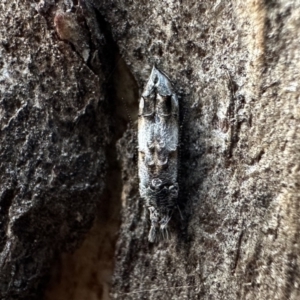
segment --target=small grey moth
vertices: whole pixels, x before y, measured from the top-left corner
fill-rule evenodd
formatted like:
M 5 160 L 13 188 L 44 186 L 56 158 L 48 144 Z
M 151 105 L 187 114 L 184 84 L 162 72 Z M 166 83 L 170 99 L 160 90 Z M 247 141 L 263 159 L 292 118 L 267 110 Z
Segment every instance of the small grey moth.
M 167 227 L 172 215 L 174 209 L 177 205 L 178 189 L 177 177 L 178 169 L 178 150 L 179 128 L 179 112 L 178 99 L 171 82 L 167 76 L 156 68 L 153 67 L 150 77 L 141 96 L 139 104 L 138 133 L 138 161 L 139 189 L 141 197 L 145 200 L 146 207 L 148 208 L 150 215 L 151 226 L 148 238 L 149 242 L 154 242 L 157 238 L 157 234 L 160 229 L 163 236 L 165 231 L 168 234 Z

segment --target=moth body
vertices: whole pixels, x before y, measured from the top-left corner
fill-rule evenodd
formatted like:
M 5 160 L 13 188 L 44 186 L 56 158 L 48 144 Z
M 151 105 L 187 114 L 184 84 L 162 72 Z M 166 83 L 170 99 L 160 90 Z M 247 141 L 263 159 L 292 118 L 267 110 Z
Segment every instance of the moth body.
M 178 138 L 179 132 L 178 125 L 179 121 L 178 100 L 177 96 L 168 77 L 157 69 L 153 67 L 150 77 L 142 94 L 139 104 L 138 137 L 138 148 L 139 154 L 138 158 L 139 180 L 139 189 L 141 197 L 145 200 L 146 207 L 148 208 L 150 215 L 151 226 L 148 238 L 150 242 L 156 241 L 158 230 L 167 231 L 167 225 L 171 218 L 173 211 L 177 204 L 178 190 L 177 176 L 178 170 Z

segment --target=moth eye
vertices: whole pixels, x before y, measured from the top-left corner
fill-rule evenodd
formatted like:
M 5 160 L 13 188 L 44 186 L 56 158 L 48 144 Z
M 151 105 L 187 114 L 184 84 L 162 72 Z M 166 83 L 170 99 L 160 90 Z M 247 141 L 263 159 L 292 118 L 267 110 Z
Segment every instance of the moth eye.
M 158 187 L 161 186 L 162 182 L 161 179 L 157 178 L 152 179 L 152 182 L 151 182 L 154 187 Z
M 160 186 L 161 186 L 162 182 L 162 180 L 158 178 L 154 178 L 152 181 L 152 186 L 156 188 Z

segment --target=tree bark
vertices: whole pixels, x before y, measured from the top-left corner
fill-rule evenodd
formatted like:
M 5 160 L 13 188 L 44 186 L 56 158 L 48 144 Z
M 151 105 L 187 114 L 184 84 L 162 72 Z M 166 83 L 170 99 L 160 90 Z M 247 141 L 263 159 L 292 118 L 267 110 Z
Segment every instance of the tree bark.
M 2 1 L 0 19 L 1 94 L 0 201 L 1 234 L 0 247 L 0 299 L 42 299 L 51 267 L 60 253 L 77 248 L 97 215 L 97 221 L 79 250 L 71 255 L 73 264 L 80 264 L 89 278 L 97 277 L 92 285 L 77 273 L 66 275 L 82 286 L 80 292 L 65 281 L 58 282 L 53 274 L 46 293 L 46 299 L 186 299 L 298 299 L 300 295 L 299 227 L 300 145 L 299 73 L 300 3 L 291 0 L 271 1 L 113 1 L 109 0 L 61 1 L 40 1 L 37 7 L 32 1 Z M 169 75 L 177 91 L 182 115 L 180 140 L 179 205 L 183 219 L 177 211 L 172 218 L 169 239 L 150 244 L 147 239 L 149 229 L 148 214 L 138 192 L 135 122 L 129 130 L 127 113 L 136 121 L 138 98 L 154 65 Z M 106 254 L 98 254 L 85 264 L 81 257 L 94 248 L 108 250 Z M 67 287 L 79 292 L 62 296 Z M 121 225 L 115 247 L 115 235 L 120 221 Z M 104 287 L 109 287 L 113 271 L 110 297 Z M 63 264 L 60 275 L 70 264 Z M 110 275 L 102 282 L 104 272 Z M 100 238 L 93 238 L 95 230 Z M 107 260 L 107 265 L 97 263 Z

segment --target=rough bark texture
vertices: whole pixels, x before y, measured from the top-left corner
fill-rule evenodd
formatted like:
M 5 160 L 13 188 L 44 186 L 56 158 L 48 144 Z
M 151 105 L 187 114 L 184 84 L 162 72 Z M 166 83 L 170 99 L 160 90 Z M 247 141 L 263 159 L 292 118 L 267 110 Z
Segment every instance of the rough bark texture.
M 43 285 L 50 267 L 60 252 L 73 249 L 86 231 L 92 226 L 97 206 L 104 205 L 99 198 L 103 190 L 107 163 L 106 152 L 112 139 L 110 133 L 108 84 L 104 80 L 110 70 L 89 67 L 75 45 L 60 40 L 54 29 L 54 15 L 56 11 L 50 1 L 41 7 L 40 14 L 36 9 L 37 3 L 29 1 L 1 1 L 0 28 L 0 94 L 1 127 L 0 140 L 0 203 L 1 207 L 0 222 L 0 299 L 41 299 L 43 292 Z M 65 34 L 75 35 L 75 42 L 85 31 L 79 15 L 78 20 L 71 18 L 71 25 L 84 29 L 77 31 L 66 28 Z M 91 37 L 86 36 L 84 42 Z
M 91 225 L 95 214 L 99 216 L 81 249 L 71 255 L 65 254 L 62 259 L 61 270 L 57 265 L 47 292 L 46 299 L 107 299 L 112 267 L 115 262 L 111 295 L 115 299 L 299 299 L 300 272 L 299 245 L 300 127 L 299 91 L 300 33 L 300 3 L 291 0 L 269 1 L 139 1 L 84 0 L 79 7 L 72 7 L 72 1 L 41 1 L 36 12 L 34 1 L 3 0 L 0 5 L 0 79 L 1 130 L 0 165 L 1 186 L 0 299 L 41 299 L 49 268 L 59 253 L 74 248 Z M 136 143 L 134 129 L 126 130 L 126 111 L 122 102 L 126 103 L 129 114 L 134 117 L 137 111 L 138 90 L 142 90 L 154 63 L 169 75 L 180 95 L 180 104 L 184 117 L 182 123 L 179 189 L 179 203 L 185 220 L 174 214 L 171 239 L 152 245 L 147 240 L 149 225 L 143 204 L 139 197 L 136 173 Z M 113 253 L 119 208 L 122 202 L 121 224 L 114 258 Z M 85 272 L 66 272 L 76 264 Z M 117 157 L 123 167 L 119 170 Z

